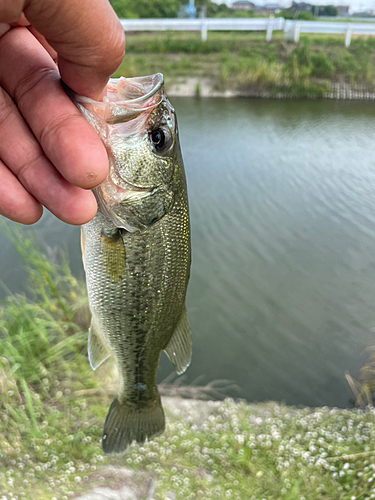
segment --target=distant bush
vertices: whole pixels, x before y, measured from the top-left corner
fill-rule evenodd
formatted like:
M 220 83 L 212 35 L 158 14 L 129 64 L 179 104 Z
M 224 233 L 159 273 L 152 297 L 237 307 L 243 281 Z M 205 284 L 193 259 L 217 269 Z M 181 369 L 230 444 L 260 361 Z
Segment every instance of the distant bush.
M 254 11 L 252 10 L 247 11 L 243 11 L 239 10 L 240 11 L 234 11 L 234 12 L 231 17 L 240 18 L 245 18 L 254 17 Z
M 344 78 L 350 81 L 355 78 L 360 70 L 360 64 L 358 60 L 349 52 L 345 52 L 334 58 L 334 61 L 337 71 L 344 76 Z
M 300 11 L 297 18 L 300 20 L 303 20 L 312 21 L 316 20 L 315 15 L 314 17 L 313 13 L 306 11 Z
M 155 53 L 159 54 L 174 53 L 206 54 L 217 53 L 222 53 L 227 50 L 235 52 L 239 51 L 245 45 L 242 41 L 238 39 L 237 35 L 230 37 L 210 31 L 207 41 L 203 42 L 198 34 L 166 33 L 151 34 L 147 35 L 143 34 L 135 37 L 127 36 L 127 54 L 133 53 L 136 54 Z M 267 52 L 271 49 L 267 44 Z
M 229 17 L 232 13 L 232 11 L 225 3 L 219 4 L 213 2 L 209 2 L 209 3 L 206 7 L 206 13 L 207 17 Z
M 333 17 L 338 16 L 338 8 L 333 5 L 328 5 L 324 6 L 320 6 L 319 9 L 319 15 L 322 16 L 331 16 Z
M 314 20 L 316 19 L 314 15 L 311 12 L 303 10 L 287 9 L 289 10 L 283 10 L 276 15 L 276 17 L 282 17 L 286 19 L 290 19 L 309 20 Z
M 132 4 L 131 0 L 110 0 L 110 2 L 114 10 L 120 19 L 121 18 L 126 18 L 124 19 L 133 18 L 137 18 L 138 16 L 134 9 L 132 8 Z
M 334 73 L 335 69 L 334 65 L 330 60 L 325 52 L 318 52 L 311 55 L 311 76 L 322 78 L 331 78 Z
M 119 18 L 173 18 L 177 17 L 182 8 L 188 3 L 188 0 L 109 0 Z M 198 13 L 204 6 L 207 17 L 254 17 L 254 11 L 243 12 L 243 11 L 234 12 L 224 3 L 218 4 L 209 0 L 195 0 L 195 6 Z
M 283 81 L 282 64 L 278 62 L 269 62 L 258 56 L 248 57 L 243 57 L 239 56 L 234 58 L 227 54 L 222 56 L 222 63 L 219 76 L 219 85 L 226 87 L 228 83 L 233 87 L 244 89 L 253 86 L 261 86 L 265 88 L 270 88 L 282 85 Z
M 293 19 L 294 14 L 294 10 L 293 12 L 289 10 L 281 10 L 280 12 L 275 15 L 275 17 L 282 17 L 286 19 Z
M 293 51 L 291 55 L 295 57 L 298 64 L 302 66 L 306 66 L 310 65 L 311 61 L 311 55 L 312 53 L 310 49 L 310 45 L 308 41 L 304 41 L 301 45 L 296 47 Z
M 181 6 L 185 3 L 181 0 L 152 0 L 152 2 L 148 0 L 109 0 L 116 13 L 119 17 L 128 18 L 172 18 L 176 17 Z
M 306 40 L 302 45 L 296 47 L 286 60 L 284 67 L 284 74 L 287 79 L 292 82 L 306 82 L 306 79 L 310 76 L 312 69 L 311 55 L 312 55 L 309 44 Z

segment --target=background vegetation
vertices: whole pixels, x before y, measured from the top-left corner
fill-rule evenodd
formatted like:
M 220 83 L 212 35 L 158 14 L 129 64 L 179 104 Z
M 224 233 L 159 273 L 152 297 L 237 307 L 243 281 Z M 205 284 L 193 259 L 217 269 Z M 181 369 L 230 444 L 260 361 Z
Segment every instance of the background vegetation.
M 172 18 L 177 17 L 183 6 L 187 4 L 189 0 L 154 0 L 151 2 L 148 0 L 110 0 L 115 11 L 120 18 Z M 224 16 L 227 17 L 233 15 L 233 11 L 225 4 L 219 5 L 209 0 L 195 0 L 195 5 L 198 12 L 204 5 L 206 9 L 206 17 Z
M 154 0 L 151 2 L 148 0 L 110 0 L 115 11 L 120 18 L 173 18 L 182 14 L 183 8 L 188 2 L 188 0 Z M 198 14 L 204 6 L 206 17 L 253 17 L 257 15 L 253 10 L 246 11 L 240 10 L 233 10 L 224 3 L 219 4 L 210 0 L 195 0 L 195 4 Z M 289 9 L 281 11 L 277 16 L 291 19 L 295 18 L 309 20 L 314 20 L 315 6 L 312 6 L 312 11 L 302 10 L 298 10 L 293 7 Z M 317 7 L 316 13 L 320 16 L 338 16 L 338 8 L 332 5 L 321 5 Z M 264 14 L 258 13 L 259 16 L 264 17 Z
M 280 92 L 300 96 L 321 95 L 330 90 L 333 84 L 341 85 L 346 83 L 352 86 L 363 86 L 371 92 L 374 88 L 375 62 L 375 38 L 354 38 L 349 48 L 344 47 L 343 36 L 301 36 L 299 44 L 288 43 L 283 40 L 282 34 L 275 33 L 271 42 L 266 43 L 263 33 L 226 33 L 210 32 L 206 42 L 202 42 L 198 33 L 159 33 L 127 34 L 127 52 L 123 62 L 114 76 L 136 76 L 162 71 L 168 85 L 194 77 L 200 79 L 208 79 L 214 89 L 221 90 L 229 89 L 242 92 L 265 91 L 276 94 Z

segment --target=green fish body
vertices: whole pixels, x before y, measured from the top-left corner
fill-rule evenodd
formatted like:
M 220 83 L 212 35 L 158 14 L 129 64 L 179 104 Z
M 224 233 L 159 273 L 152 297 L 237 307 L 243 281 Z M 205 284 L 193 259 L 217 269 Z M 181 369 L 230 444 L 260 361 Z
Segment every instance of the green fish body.
M 104 183 L 95 190 L 99 208 L 95 218 L 82 228 L 82 249 L 92 321 L 89 333 L 89 359 L 93 370 L 113 355 L 119 373 L 118 393 L 111 406 L 104 425 L 102 445 L 106 454 L 122 454 L 133 441 L 141 443 L 163 432 L 166 423 L 157 387 L 156 378 L 161 351 L 165 351 L 178 374 L 183 373 L 189 364 L 191 357 L 191 336 L 185 308 L 185 301 L 191 261 L 189 216 L 186 183 L 175 113 L 164 93 L 162 75 L 158 74 L 150 77 L 111 80 L 103 103 L 76 96 L 71 97 L 97 131 L 107 148 L 110 164 L 110 174 Z

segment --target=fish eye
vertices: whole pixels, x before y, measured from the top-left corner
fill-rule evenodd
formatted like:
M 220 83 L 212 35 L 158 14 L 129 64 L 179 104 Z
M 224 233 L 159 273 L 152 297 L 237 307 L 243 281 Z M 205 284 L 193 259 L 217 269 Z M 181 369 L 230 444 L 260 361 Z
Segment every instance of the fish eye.
M 158 128 L 158 129 L 151 131 L 149 135 L 152 145 L 156 153 L 163 153 L 169 150 L 172 144 L 172 137 L 169 129 L 165 128 Z
M 165 143 L 165 135 L 162 129 L 158 129 L 153 132 L 152 131 L 151 138 L 153 143 L 156 149 L 159 150 L 163 148 Z

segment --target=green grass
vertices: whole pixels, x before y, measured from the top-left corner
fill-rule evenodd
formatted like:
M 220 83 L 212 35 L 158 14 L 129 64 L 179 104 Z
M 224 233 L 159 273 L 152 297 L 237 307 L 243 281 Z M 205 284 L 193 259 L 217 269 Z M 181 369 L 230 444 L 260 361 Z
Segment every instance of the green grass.
M 282 92 L 292 94 L 322 94 L 331 88 L 331 83 L 347 83 L 351 85 L 365 85 L 370 91 L 374 89 L 375 73 L 375 38 L 354 38 L 350 47 L 345 49 L 343 35 L 301 35 L 299 44 L 287 43 L 283 41 L 283 33 L 275 32 L 271 42 L 266 43 L 264 33 L 249 33 L 239 32 L 233 33 L 209 32 L 207 42 L 202 42 L 198 33 L 148 33 L 127 35 L 127 53 L 122 64 L 114 76 L 134 76 L 162 71 L 165 75 L 167 86 L 183 78 L 194 77 L 211 79 L 214 89 L 223 90 Z
M 0 307 L 0 499 L 22 498 L 33 500 L 66 500 L 78 493 L 86 491 L 96 476 L 96 484 L 112 486 L 103 469 L 109 465 L 147 472 L 156 477 L 154 500 L 163 500 L 173 492 L 176 500 L 225 498 L 240 499 L 333 500 L 366 499 L 375 498 L 375 409 L 354 410 L 294 408 L 274 403 L 251 405 L 231 400 L 213 402 L 185 401 L 172 404 L 173 400 L 166 401 L 167 427 L 164 435 L 143 446 L 133 446 L 123 458 L 112 459 L 102 456 L 100 440 L 104 420 L 114 391 L 107 386 L 114 381 L 111 364 L 106 363 L 94 374 L 89 367 L 86 351 L 86 332 L 89 319 L 83 283 L 78 282 L 71 274 L 67 263 L 61 255 L 54 264 L 42 252 L 33 234 L 14 226 L 4 228 L 22 258 L 29 280 L 29 296 L 9 294 Z

